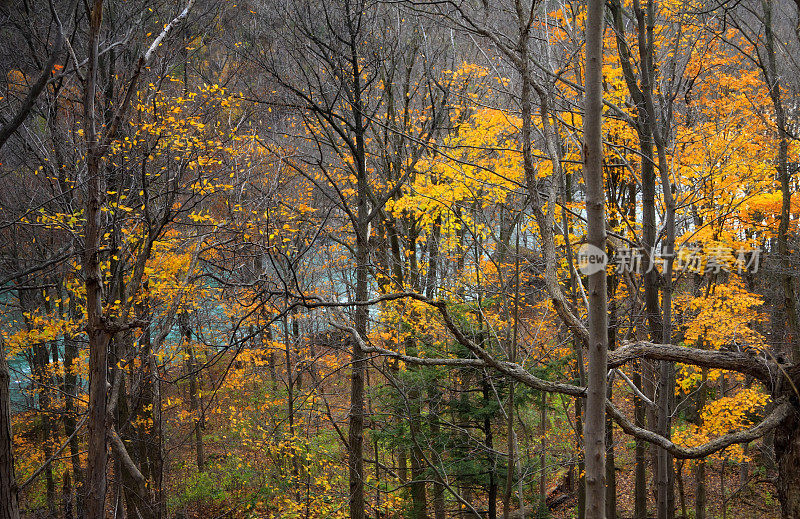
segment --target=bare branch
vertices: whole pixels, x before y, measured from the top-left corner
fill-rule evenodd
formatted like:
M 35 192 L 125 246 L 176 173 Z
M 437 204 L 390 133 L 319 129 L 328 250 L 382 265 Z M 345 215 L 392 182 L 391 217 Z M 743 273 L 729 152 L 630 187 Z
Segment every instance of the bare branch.
M 53 454 L 50 458 L 43 463 L 29 478 L 19 485 L 19 490 L 22 491 L 36 479 L 52 462 L 56 460 L 61 453 L 69 444 L 75 435 L 80 431 L 87 421 L 87 417 L 85 415 L 77 425 L 72 433 Z
M 696 459 L 704 457 L 735 444 L 744 443 L 754 440 L 763 436 L 768 432 L 781 424 L 794 411 L 789 403 L 782 400 L 765 419 L 751 428 L 722 436 L 696 447 L 683 447 L 675 444 L 670 440 L 651 431 L 638 427 L 632 423 L 615 407 L 611 401 L 607 399 L 606 404 L 607 410 L 625 433 L 641 439 L 665 449 L 678 459 Z
M 23 123 L 34 106 L 39 96 L 43 91 L 49 80 L 56 61 L 60 53 L 63 44 L 64 38 L 59 35 L 56 39 L 55 45 L 49 59 L 45 64 L 38 78 L 29 91 L 22 104 L 8 123 L 4 124 L 0 130 L 0 148 L 4 147 L 3 146 L 10 137 L 19 127 Z
M 756 357 L 734 352 L 715 350 L 706 350 L 695 348 L 661 344 L 639 341 L 625 346 L 609 353 L 609 368 L 619 367 L 633 360 L 644 358 L 652 360 L 671 361 L 703 367 L 733 371 L 752 376 L 768 386 L 774 381 L 766 362 Z

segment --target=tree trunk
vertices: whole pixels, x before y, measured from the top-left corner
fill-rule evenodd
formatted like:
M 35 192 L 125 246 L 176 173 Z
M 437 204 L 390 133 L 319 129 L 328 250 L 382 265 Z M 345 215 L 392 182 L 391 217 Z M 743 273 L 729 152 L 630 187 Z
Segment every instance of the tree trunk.
M 685 463 L 682 459 L 677 465 L 675 473 L 678 487 L 679 499 L 681 510 L 681 515 L 682 519 L 688 519 L 687 507 L 686 503 L 685 488 L 683 476 L 683 470 Z
M 774 439 L 774 444 L 778 476 L 776 485 L 781 506 L 783 519 L 795 519 L 800 518 L 800 415 L 796 410 L 775 430 Z
M 701 459 L 696 461 L 695 470 L 695 519 L 706 519 L 706 514 L 707 503 L 706 496 L 706 468 L 705 461 Z M 698 414 L 701 413 L 706 404 L 708 393 L 707 389 L 708 372 L 708 368 L 702 368 L 701 375 L 701 387 L 698 389 L 696 399 L 696 409 Z
M 412 441 L 410 466 L 411 470 L 412 519 L 424 519 L 427 515 L 427 505 L 425 475 L 425 464 L 421 444 L 422 439 L 421 428 L 421 416 L 420 412 L 421 402 L 417 379 L 413 379 L 408 392 L 409 418 L 409 424 Z M 414 338 L 409 335 L 405 340 L 405 350 L 408 355 L 417 356 L 417 350 Z M 416 371 L 416 367 L 410 367 L 410 371 Z
M 539 478 L 539 491 L 540 499 L 539 508 L 542 513 L 547 509 L 547 479 L 546 466 L 547 444 L 546 440 L 547 426 L 547 392 L 542 392 L 541 397 L 539 421 L 540 419 L 540 452 L 539 467 L 540 471 Z
M 694 471 L 695 481 L 695 519 L 706 519 L 706 513 L 707 503 L 706 498 L 706 485 L 705 481 L 706 475 L 706 468 L 704 460 L 697 460 Z
M 13 437 L 11 424 L 10 395 L 10 378 L 5 349 L 0 342 L 0 519 L 19 519 L 18 489 L 14 474 Z
M 161 379 L 158 373 L 158 367 L 156 363 L 155 356 L 149 346 L 146 353 L 149 367 L 149 375 L 152 381 L 151 386 L 153 403 L 152 412 L 153 425 L 151 431 L 150 440 L 148 444 L 148 457 L 151 468 L 151 473 L 153 478 L 156 504 L 155 517 L 159 519 L 167 517 L 166 500 L 164 493 L 163 484 L 164 450 L 161 389 Z
M 356 240 L 355 250 L 356 278 L 355 301 L 364 301 L 368 300 L 369 250 L 369 231 L 368 182 L 366 166 L 365 133 L 363 109 L 361 99 L 362 89 L 361 85 L 362 73 L 357 51 L 359 34 L 353 24 L 353 20 L 348 17 L 348 26 L 350 30 L 350 39 L 349 44 L 354 100 L 352 107 L 354 122 L 355 150 L 353 157 L 356 169 L 357 191 L 357 210 L 354 228 Z M 366 358 L 359 345 L 358 341 L 354 339 L 352 354 L 351 387 L 351 398 L 348 439 L 349 447 L 348 460 L 350 500 L 349 500 L 350 519 L 365 519 L 363 444 L 364 424 L 364 402 Z M 363 338 L 367 338 L 367 325 L 368 315 L 366 306 L 358 305 L 354 311 L 354 322 L 356 331 Z
M 483 425 L 485 438 L 484 443 L 487 449 L 489 464 L 489 479 L 487 491 L 488 507 L 488 517 L 495 518 L 497 513 L 497 506 L 498 484 L 496 478 L 496 462 L 493 443 L 493 433 L 491 425 L 491 419 L 487 414 Z M 483 377 L 482 386 L 482 390 L 484 401 L 488 402 L 491 397 L 490 390 L 491 390 L 488 377 L 488 373 L 485 372 Z
M 294 406 L 296 374 L 293 366 L 292 357 L 292 352 L 294 349 L 294 338 L 290 335 L 289 328 L 289 319 L 288 314 L 284 314 L 282 320 L 284 340 L 284 363 L 286 372 L 287 394 L 287 417 L 290 437 L 294 438 L 295 434 L 295 413 Z M 296 479 L 299 475 L 298 461 L 293 448 L 288 453 L 291 459 L 292 469 L 292 476 Z M 288 299 L 283 302 L 288 308 L 289 304 Z
M 634 519 L 647 519 L 647 486 L 646 477 L 647 449 L 645 441 L 637 438 L 635 445 L 635 474 Z M 634 398 L 634 414 L 636 427 L 645 428 L 645 407 L 643 402 L 638 398 Z M 638 366 L 633 376 L 633 381 L 636 386 L 642 389 L 641 375 L 640 371 L 642 367 Z
M 197 375 L 198 367 L 194 351 L 189 341 L 191 337 L 187 334 L 188 367 L 189 371 L 190 409 L 194 416 L 194 425 L 195 447 L 196 461 L 198 472 L 204 472 L 204 447 L 202 437 L 202 405 L 198 396 L 199 390 L 198 377 Z
M 767 61 L 760 61 L 775 113 L 775 118 L 779 141 L 777 162 L 779 179 L 781 185 L 782 201 L 777 240 L 778 255 L 781 262 L 781 281 L 784 299 L 784 305 L 790 338 L 791 353 L 795 363 L 800 362 L 800 324 L 797 313 L 794 285 L 793 267 L 791 263 L 788 236 L 791 214 L 791 182 L 788 164 L 788 139 L 786 115 L 781 91 L 782 87 L 776 61 L 775 40 L 772 25 L 772 1 L 766 0 L 761 2 L 764 15 L 764 44 Z
M 107 393 L 107 352 L 109 337 L 104 325 L 102 279 L 100 271 L 100 255 L 102 231 L 101 210 L 104 191 L 101 175 L 102 154 L 95 121 L 95 104 L 100 31 L 102 22 L 103 0 L 93 0 L 89 14 L 88 58 L 84 94 L 84 134 L 86 143 L 87 187 L 85 214 L 83 269 L 85 279 L 87 324 L 86 328 L 89 344 L 89 350 L 88 465 L 86 509 L 88 517 L 92 519 L 104 517 L 107 476 L 107 425 L 106 421 Z
M 51 435 L 54 431 L 54 422 L 51 418 L 51 394 L 52 378 L 50 374 L 50 362 L 49 353 L 46 343 L 41 342 L 33 345 L 33 361 L 31 369 L 38 386 L 39 411 L 41 418 L 41 443 L 44 460 L 49 460 L 52 455 Z M 47 464 L 44 472 L 45 478 L 45 488 L 46 502 L 49 515 L 53 516 L 56 512 L 55 497 L 55 485 L 52 464 Z
M 607 519 L 616 519 L 617 515 L 617 499 L 616 468 L 614 447 L 613 426 L 613 420 L 611 416 L 606 414 L 606 506 L 606 515 Z M 615 297 L 618 280 L 614 276 L 607 281 L 607 285 L 609 301 L 608 350 L 611 351 L 616 348 L 617 332 L 618 327 L 617 308 Z M 607 398 L 612 401 L 613 393 L 613 385 L 609 383 L 607 389 Z M 614 223 L 612 220 L 611 224 L 613 227 Z
M 64 517 L 66 519 L 73 519 L 73 502 L 74 504 L 70 474 L 66 469 L 63 474 L 62 499 L 63 499 Z
M 514 476 L 519 455 L 516 448 L 517 438 L 514 429 L 515 409 L 516 405 L 515 396 L 515 385 L 513 381 L 509 383 L 507 410 L 507 449 L 508 455 L 506 481 L 506 485 L 503 497 L 503 519 L 509 519 L 513 489 Z M 517 362 L 519 317 L 520 273 L 520 250 L 519 243 L 520 229 L 516 231 L 515 250 L 514 279 L 513 322 L 511 333 L 511 339 L 507 353 L 510 362 Z M 520 514 L 524 517 L 524 503 L 520 503 Z M 518 499 L 524 499 L 521 492 Z
M 587 397 L 584 430 L 584 437 L 586 468 L 586 519 L 605 519 L 605 414 L 608 328 L 606 270 L 602 268 L 588 276 L 589 319 Z M 602 132 L 602 84 L 604 0 L 589 0 L 587 8 L 585 69 L 586 75 L 583 128 L 584 142 L 584 178 L 586 189 L 586 206 L 588 226 L 587 242 L 601 255 L 606 249 L 605 216 L 605 199 L 602 163 L 603 157 Z
M 76 428 L 75 405 L 73 400 L 78 394 L 76 367 L 76 361 L 78 354 L 78 345 L 73 337 L 66 335 L 64 339 L 64 372 L 65 408 L 64 427 L 65 435 L 70 438 L 69 443 L 70 459 L 75 491 L 75 499 L 74 512 L 78 519 L 83 519 L 83 476 L 79 451 L 79 436 L 74 434 Z M 69 302 L 69 316 L 76 318 L 74 297 Z
M 438 403 L 441 398 L 441 394 L 435 385 L 431 385 L 428 390 L 429 420 L 430 433 L 432 438 L 437 438 L 441 432 L 438 414 Z M 445 512 L 444 487 L 437 471 L 434 476 L 433 493 L 433 497 L 434 515 L 435 519 L 445 519 Z M 442 453 L 436 451 L 432 459 L 440 459 Z

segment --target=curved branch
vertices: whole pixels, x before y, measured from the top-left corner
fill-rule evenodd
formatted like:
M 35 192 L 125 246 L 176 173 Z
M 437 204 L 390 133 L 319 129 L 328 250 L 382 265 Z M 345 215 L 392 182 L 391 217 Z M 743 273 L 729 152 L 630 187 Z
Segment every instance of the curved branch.
M 431 300 L 418 295 L 405 294 L 406 296 L 423 301 L 437 308 L 441 314 L 446 325 L 457 341 L 472 351 L 478 359 L 426 358 L 406 355 L 387 349 L 368 345 L 354 328 L 341 323 L 330 323 L 336 328 L 349 332 L 362 351 L 390 357 L 411 364 L 419 365 L 482 368 L 492 368 L 533 389 L 579 397 L 586 397 L 586 388 L 569 384 L 546 381 L 532 375 L 519 364 L 496 359 L 465 336 L 452 320 L 444 302 Z M 695 459 L 704 457 L 738 443 L 744 443 L 757 439 L 778 426 L 795 411 L 787 399 L 779 399 L 775 408 L 758 424 L 750 428 L 721 436 L 697 447 L 683 447 L 658 434 L 633 424 L 610 400 L 606 400 L 606 410 L 625 433 L 665 449 L 679 459 Z M 641 342 L 631 344 L 609 353 L 609 367 L 613 368 L 635 359 L 644 358 L 679 362 L 701 366 L 736 371 L 759 377 L 768 372 L 766 366 L 754 358 L 736 353 L 705 350 Z
M 769 387 L 775 376 L 771 377 L 770 373 L 775 373 L 763 359 L 749 355 L 728 351 L 710 350 L 663 344 L 656 344 L 644 341 L 631 343 L 609 353 L 608 362 L 609 368 L 615 368 L 634 360 L 642 358 L 653 360 L 671 361 L 703 367 L 733 371 L 752 376 Z
M 769 431 L 777 427 L 794 411 L 789 403 L 785 401 L 780 401 L 773 411 L 758 424 L 748 429 L 724 435 L 699 446 L 690 448 L 677 445 L 667 438 L 648 430 L 638 427 L 632 423 L 615 407 L 611 401 L 607 399 L 606 404 L 607 411 L 622 429 L 627 434 L 663 448 L 677 458 L 684 459 L 695 459 L 704 457 L 735 444 L 744 443 L 754 440 L 763 436 Z

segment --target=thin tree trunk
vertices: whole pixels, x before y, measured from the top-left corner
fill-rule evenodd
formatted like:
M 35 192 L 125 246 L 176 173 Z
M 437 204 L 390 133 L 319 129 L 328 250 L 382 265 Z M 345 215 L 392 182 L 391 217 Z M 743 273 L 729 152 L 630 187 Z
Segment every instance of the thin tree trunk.
M 637 438 L 635 445 L 635 475 L 634 504 L 635 510 L 634 515 L 634 519 L 647 519 L 647 483 L 646 478 L 647 450 L 646 443 L 642 440 Z M 645 410 L 643 402 L 638 398 L 634 398 L 634 414 L 636 427 L 645 428 Z M 638 365 L 633 376 L 633 382 L 637 387 L 642 388 L 640 368 Z
M 495 518 L 497 513 L 497 506 L 498 484 L 495 477 L 496 471 L 496 462 L 494 454 L 493 435 L 491 420 L 490 416 L 486 416 L 483 426 L 485 435 L 484 444 L 487 448 L 488 458 L 490 462 L 489 467 L 489 480 L 487 492 L 488 506 L 488 517 Z M 483 377 L 482 386 L 483 398 L 487 403 L 491 397 L 488 373 L 485 372 Z
M 197 373 L 197 364 L 193 348 L 188 344 L 189 365 L 190 399 L 190 406 L 191 410 L 194 415 L 194 424 L 195 446 L 196 461 L 198 472 L 203 472 L 205 469 L 205 464 L 204 448 L 202 436 L 202 419 L 201 415 L 202 411 L 198 395 L 199 391 L 199 387 Z
M 70 438 L 69 443 L 70 459 L 75 491 L 75 504 L 74 508 L 77 519 L 83 519 L 83 476 L 80 459 L 78 435 L 73 434 L 76 428 L 75 406 L 74 399 L 78 394 L 76 367 L 75 363 L 78 355 L 77 341 L 70 335 L 65 335 L 64 340 L 64 374 L 65 408 L 64 426 L 65 434 Z M 75 308 L 74 297 L 69 302 L 69 315 L 75 319 Z
M 284 338 L 284 354 L 287 385 L 287 410 L 288 424 L 290 437 L 295 438 L 295 414 L 294 410 L 295 384 L 296 379 L 292 361 L 292 355 L 294 339 L 289 332 L 289 328 L 288 315 L 284 314 L 282 321 Z M 299 474 L 298 460 L 296 458 L 294 449 L 290 449 L 289 454 L 291 460 L 293 477 L 297 478 Z M 288 299 L 284 302 L 288 308 Z
M 684 481 L 683 478 L 683 468 L 685 464 L 683 460 L 677 463 L 676 472 L 676 479 L 678 487 L 680 507 L 681 507 L 681 515 L 682 519 L 687 519 L 688 517 L 686 501 Z
M 33 346 L 34 358 L 32 372 L 39 385 L 38 393 L 39 399 L 39 410 L 41 418 L 41 443 L 44 460 L 49 460 L 52 455 L 52 448 L 51 437 L 54 432 L 55 423 L 51 418 L 51 392 L 52 378 L 50 374 L 50 362 L 49 353 L 46 343 L 38 343 Z M 45 471 L 45 495 L 49 515 L 53 516 L 56 512 L 55 495 L 55 485 L 52 464 L 47 464 Z
M 547 479 L 546 464 L 547 444 L 546 440 L 547 428 L 547 392 L 542 392 L 541 397 L 539 421 L 540 419 L 540 452 L 539 467 L 540 471 L 539 478 L 540 509 L 542 512 L 547 509 Z
M 725 493 L 726 493 L 725 479 L 726 459 L 724 458 L 721 463 L 720 468 L 720 484 L 721 514 L 723 519 L 727 519 L 727 501 Z
M 606 413 L 606 515 L 607 519 L 616 519 L 617 515 L 617 501 L 616 468 L 614 447 L 613 426 L 613 420 L 611 416 Z M 609 302 L 608 349 L 610 351 L 615 350 L 616 344 L 618 324 L 616 299 L 615 299 L 618 280 L 613 277 L 607 281 Z M 607 392 L 607 398 L 612 401 L 613 393 L 613 385 L 608 383 Z
M 707 503 L 706 496 L 706 468 L 705 461 L 701 459 L 695 462 L 694 477 L 695 475 L 695 519 L 706 519 L 706 514 Z
M 409 419 L 409 424 L 412 441 L 410 466 L 411 470 L 412 519 L 424 519 L 427 515 L 427 505 L 425 475 L 425 462 L 420 442 L 422 441 L 421 428 L 421 416 L 420 412 L 421 402 L 417 379 L 411 381 L 411 386 L 408 391 Z M 417 356 L 418 352 L 414 338 L 409 335 L 405 340 L 405 350 L 408 355 Z M 416 371 L 417 367 L 409 367 L 411 371 Z
M 355 227 L 356 243 L 355 247 L 356 281 L 355 301 L 364 301 L 368 300 L 369 250 L 369 229 L 368 184 L 366 161 L 364 115 L 361 100 L 362 89 L 361 84 L 362 76 L 359 58 L 357 52 L 360 35 L 353 25 L 353 20 L 348 17 L 348 27 L 350 31 L 349 49 L 354 101 L 352 107 L 354 120 L 355 152 L 353 157 L 356 168 L 357 192 L 357 207 Z M 351 380 L 351 398 L 348 439 L 349 449 L 348 458 L 350 499 L 349 508 L 351 519 L 365 519 L 363 446 L 364 424 L 364 401 L 366 358 L 359 345 L 358 340 L 353 341 Z M 368 315 L 366 306 L 358 305 L 354 311 L 354 322 L 356 331 L 363 338 L 367 338 L 367 325 Z
M 503 518 L 508 519 L 511 509 L 511 500 L 513 492 L 513 481 L 516 455 L 515 450 L 515 438 L 513 426 L 514 420 L 514 385 L 512 381 L 509 386 L 509 394 L 507 402 L 507 422 L 506 426 L 507 444 L 508 459 L 507 463 L 506 484 L 503 496 Z
M 152 379 L 153 404 L 152 413 L 153 423 L 148 455 L 151 466 L 151 471 L 154 481 L 156 506 L 155 517 L 161 519 L 167 517 L 166 500 L 163 487 L 164 443 L 161 390 L 161 379 L 158 373 L 158 367 L 152 349 L 148 346 L 146 354 Z
M 506 486 L 503 498 L 503 519 L 508 519 L 511 511 L 511 502 L 513 491 L 513 483 L 518 454 L 516 447 L 517 438 L 514 429 L 515 407 L 515 385 L 512 380 L 509 385 L 509 390 L 507 408 L 507 447 L 508 455 L 506 481 Z M 519 240 L 520 232 L 518 228 L 515 239 L 514 290 L 512 335 L 509 347 L 508 356 L 510 362 L 517 362 L 517 347 L 519 317 L 520 259 Z M 519 510 L 524 519 L 524 504 Z
M 437 408 L 441 395 L 438 389 L 435 385 L 431 385 L 428 390 L 429 414 L 429 424 L 431 437 L 435 439 L 441 434 Z M 444 492 L 445 488 L 440 479 L 438 471 L 434 474 L 433 497 L 434 515 L 435 519 L 445 519 L 445 507 Z M 432 458 L 435 459 L 441 459 L 442 452 L 434 452 Z
M 70 474 L 69 470 L 65 470 L 63 474 L 62 493 L 64 512 L 64 519 L 73 519 L 73 504 L 74 504 Z
M 585 467 L 585 455 L 580 457 L 577 466 L 578 475 L 577 476 L 577 510 L 578 519 L 585 519 L 586 515 L 586 490 Z M 576 427 L 578 431 L 583 431 L 583 399 L 576 399 Z M 584 443 L 580 437 L 576 440 L 578 451 L 583 452 Z

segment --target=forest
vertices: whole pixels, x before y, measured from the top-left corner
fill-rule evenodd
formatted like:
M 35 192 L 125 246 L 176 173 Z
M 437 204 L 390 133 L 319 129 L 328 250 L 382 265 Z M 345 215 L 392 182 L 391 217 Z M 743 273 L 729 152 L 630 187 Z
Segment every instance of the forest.
M 800 519 L 800 181 L 800 0 L 3 0 L 0 11 L 0 519 L 256 519 L 499 519 Z

